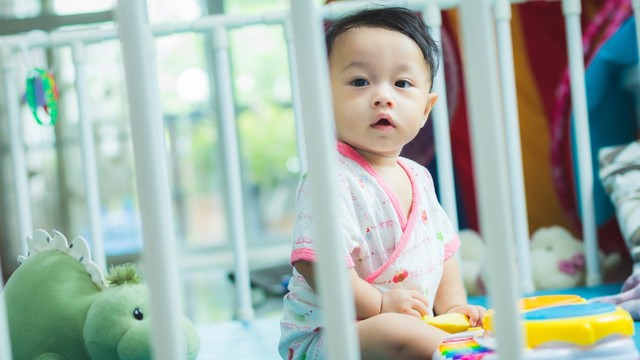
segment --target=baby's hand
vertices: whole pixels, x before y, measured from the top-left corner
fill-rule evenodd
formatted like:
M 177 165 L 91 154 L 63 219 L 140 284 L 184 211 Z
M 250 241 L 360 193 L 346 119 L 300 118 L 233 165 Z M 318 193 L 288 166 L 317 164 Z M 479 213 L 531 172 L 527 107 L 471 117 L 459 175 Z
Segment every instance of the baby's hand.
M 420 318 L 428 313 L 428 300 L 423 294 L 415 290 L 401 289 L 392 289 L 382 293 L 380 313 L 389 312 L 393 312 L 411 315 Z
M 471 305 L 465 304 L 467 305 L 462 305 L 456 306 L 448 310 L 447 313 L 460 313 L 468 316 L 471 327 L 482 327 L 482 321 L 487 310 L 484 307 L 476 305 Z

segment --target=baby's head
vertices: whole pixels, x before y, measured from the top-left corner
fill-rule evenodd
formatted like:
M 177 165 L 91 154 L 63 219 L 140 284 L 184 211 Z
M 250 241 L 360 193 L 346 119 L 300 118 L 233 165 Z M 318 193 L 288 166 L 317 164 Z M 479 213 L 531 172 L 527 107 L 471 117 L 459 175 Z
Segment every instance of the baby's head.
M 377 7 L 357 11 L 338 20 L 329 27 L 325 36 L 328 55 L 330 56 L 334 45 L 338 37 L 352 29 L 362 27 L 381 28 L 401 33 L 408 37 L 416 43 L 420 49 L 429 68 L 431 84 L 439 66 L 438 62 L 439 52 L 437 45 L 430 35 L 428 27 L 417 14 L 405 8 L 399 7 Z
M 430 112 L 437 99 L 437 94 L 430 92 L 437 67 L 438 49 L 421 18 L 407 9 L 394 7 L 384 7 L 360 10 L 338 20 L 328 29 L 326 37 L 336 130 L 338 139 L 352 146 L 370 162 L 376 159 L 389 159 L 393 162 L 404 146 L 414 138 L 426 122 Z

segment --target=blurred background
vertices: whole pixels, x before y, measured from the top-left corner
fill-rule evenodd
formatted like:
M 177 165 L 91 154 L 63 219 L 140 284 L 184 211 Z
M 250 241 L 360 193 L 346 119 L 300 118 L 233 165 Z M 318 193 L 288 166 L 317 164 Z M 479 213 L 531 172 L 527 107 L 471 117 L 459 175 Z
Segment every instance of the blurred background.
M 185 293 L 186 314 L 197 324 L 233 319 L 234 292 L 232 286 L 232 247 L 225 208 L 226 195 L 219 122 L 213 93 L 211 36 L 191 33 L 163 37 L 156 39 L 156 57 L 173 203 L 179 266 Z M 279 309 L 279 278 L 289 272 L 288 261 L 295 189 L 300 175 L 300 162 L 297 155 L 286 42 L 281 26 L 259 25 L 229 30 L 229 39 L 240 157 L 249 261 L 252 269 L 266 270 L 276 287 L 273 294 L 258 286 L 253 293 L 258 315 Z M 73 84 L 75 75 L 69 46 L 52 50 L 26 49 L 17 60 L 19 88 L 23 93 L 28 69 L 36 66 L 54 71 L 59 91 L 59 118 L 55 126 L 38 125 L 25 103 L 22 107 L 29 189 L 34 228 L 60 231 L 70 240 L 79 234 L 91 242 L 83 181 L 77 99 Z M 88 77 L 97 166 L 103 235 L 109 264 L 140 260 L 142 238 L 135 186 L 135 172 L 130 134 L 128 113 L 120 46 L 115 40 L 88 45 Z M 0 0 L 0 36 L 22 33 L 36 29 L 47 31 L 87 27 L 113 27 L 112 0 Z M 288 0 L 147 0 L 150 23 L 190 20 L 209 14 L 256 14 L 288 8 Z M 3 117 L 0 138 L 0 248 L 5 281 L 17 266 L 16 258 L 24 240 L 19 237 L 12 187 L 12 174 L 6 121 Z M 269 298 L 278 298 L 270 306 Z
M 231 200 L 226 185 L 219 107 L 216 103 L 213 41 L 209 33 L 180 33 L 155 38 L 156 61 L 175 226 L 178 261 L 186 313 L 197 325 L 234 319 L 233 244 L 228 207 Z M 240 153 L 241 184 L 254 305 L 258 316 L 278 316 L 290 268 L 288 264 L 296 185 L 303 171 L 297 144 L 286 37 L 281 25 L 253 25 L 229 29 L 231 78 Z M 529 234 L 550 226 L 561 227 L 578 241 L 582 239 L 571 110 L 564 25 L 560 1 L 534 1 L 512 5 L 512 30 Z M 38 124 L 23 100 L 20 109 L 27 168 L 28 194 L 34 229 L 58 230 L 71 239 L 80 234 L 91 243 L 80 135 L 74 67 L 71 49 L 67 46 L 53 49 L 24 49 L 16 59 L 17 87 L 23 97 L 28 71 L 35 67 L 53 70 L 59 90 L 59 119 L 54 126 Z M 130 130 L 126 90 L 119 42 L 111 40 L 87 45 L 88 92 L 96 153 L 100 215 L 108 265 L 141 261 L 142 240 Z M 598 149 L 639 139 L 640 93 L 633 13 L 630 0 L 591 0 L 582 2 L 582 25 L 594 175 L 598 173 Z M 456 9 L 443 11 L 442 44 L 452 150 L 460 230 L 479 230 L 465 91 L 458 13 Z M 0 51 L 3 37 L 30 32 L 114 27 L 112 0 L 0 0 Z M 147 0 L 148 19 L 153 24 L 188 21 L 212 14 L 247 15 L 287 10 L 289 0 Z M 13 273 L 23 246 L 17 216 L 7 115 L 0 110 L 0 255 L 5 280 Z M 594 187 L 599 247 L 605 255 L 619 255 L 620 261 L 610 268 L 606 281 L 622 281 L 630 271 L 631 261 L 610 200 L 597 178 Z M 402 153 L 429 168 L 438 187 L 432 121 Z M 468 262 L 479 268 L 483 258 L 477 251 Z M 0 96 L 0 109 L 5 110 L 4 96 Z M 473 283 L 478 274 L 471 272 Z

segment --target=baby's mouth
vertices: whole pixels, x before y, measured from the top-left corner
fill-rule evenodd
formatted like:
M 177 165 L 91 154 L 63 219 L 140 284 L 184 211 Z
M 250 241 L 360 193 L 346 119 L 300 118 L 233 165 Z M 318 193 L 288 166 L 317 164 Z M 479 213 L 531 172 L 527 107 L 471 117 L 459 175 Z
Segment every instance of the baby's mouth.
M 392 126 L 392 125 L 389 120 L 385 119 L 380 119 L 373 125 L 376 126 Z
M 380 117 L 376 122 L 371 125 L 373 128 L 380 129 L 390 129 L 395 128 L 395 126 L 392 121 L 388 118 L 384 117 Z

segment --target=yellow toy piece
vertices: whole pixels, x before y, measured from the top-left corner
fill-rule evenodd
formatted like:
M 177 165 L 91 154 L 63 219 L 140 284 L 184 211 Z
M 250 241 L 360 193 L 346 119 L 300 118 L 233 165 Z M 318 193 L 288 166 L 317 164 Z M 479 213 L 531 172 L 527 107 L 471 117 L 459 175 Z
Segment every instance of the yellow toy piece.
M 423 319 L 426 323 L 443 330 L 449 333 L 457 333 L 465 331 L 469 329 L 471 325 L 467 316 L 463 314 L 457 313 L 449 313 L 436 316 L 424 316 Z
M 542 344 L 552 342 L 569 343 L 583 346 L 592 345 L 612 335 L 632 336 L 634 332 L 634 323 L 629 313 L 620 307 L 610 304 L 600 304 L 581 302 L 556 306 L 544 306 L 523 312 L 523 330 L 526 335 L 526 346 L 532 349 Z M 489 310 L 483 320 L 483 328 L 490 332 L 494 332 L 495 314 L 494 310 Z
M 524 353 L 524 360 L 585 360 L 640 359 L 640 354 L 632 338 L 634 331 L 634 323 L 629 313 L 620 307 L 612 304 L 590 303 L 577 295 L 546 295 L 520 299 L 520 323 L 526 338 L 527 349 Z M 466 360 L 491 359 L 498 359 L 495 326 L 495 310 L 489 309 L 483 319 L 483 328 L 469 328 L 465 332 L 449 335 L 440 345 L 433 358 L 435 360 L 462 359 Z M 465 316 L 461 314 L 447 314 L 439 317 L 423 318 L 426 322 L 450 332 L 458 332 L 469 326 L 468 318 L 464 327 L 461 322 L 459 327 L 452 327 L 453 323 Z
M 581 303 L 585 303 L 588 301 L 580 296 L 574 295 L 543 295 L 541 296 L 537 296 L 527 297 L 520 300 L 520 304 L 521 310 L 525 311 L 548 306 L 555 306 L 569 304 Z

